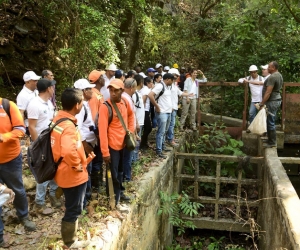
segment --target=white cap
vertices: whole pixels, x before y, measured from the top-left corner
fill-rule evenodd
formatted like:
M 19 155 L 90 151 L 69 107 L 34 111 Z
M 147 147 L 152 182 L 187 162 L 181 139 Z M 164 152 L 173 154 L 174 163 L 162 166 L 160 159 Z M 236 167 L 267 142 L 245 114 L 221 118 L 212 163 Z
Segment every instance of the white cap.
M 142 72 L 140 72 L 139 75 L 140 75 L 144 78 L 148 77 Z
M 42 77 L 40 76 L 38 76 L 34 73 L 36 72 L 31 71 L 27 71 L 23 76 L 24 83 L 25 82 L 32 80 L 38 80 Z
M 249 69 L 249 72 L 256 71 L 258 70 L 257 66 L 255 65 L 251 65 Z
M 156 69 L 163 66 L 161 65 L 163 64 L 158 63 L 158 65 L 157 63 L 155 67 Z
M 116 65 L 113 63 L 111 64 L 110 65 L 106 67 L 106 70 L 116 71 L 117 69 Z
M 173 74 L 175 74 L 179 76 L 180 74 L 178 70 L 179 69 L 173 68 L 171 68 L 168 72 L 168 73 Z
M 74 87 L 78 89 L 82 89 L 81 90 L 88 88 L 92 88 L 96 86 L 95 84 L 91 84 L 87 79 L 81 79 L 77 80 L 74 84 Z
M 169 71 L 170 69 L 170 67 L 169 66 L 165 66 L 164 69 L 164 70 Z
M 268 69 L 268 64 L 266 65 L 261 65 L 261 68 L 264 69 Z

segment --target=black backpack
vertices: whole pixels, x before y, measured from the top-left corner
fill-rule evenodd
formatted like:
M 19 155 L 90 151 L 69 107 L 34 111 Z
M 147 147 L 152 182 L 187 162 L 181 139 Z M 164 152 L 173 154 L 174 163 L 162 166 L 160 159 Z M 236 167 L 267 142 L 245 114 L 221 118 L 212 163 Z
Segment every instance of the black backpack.
M 161 96 L 164 94 L 165 88 L 164 84 L 162 83 L 160 81 L 160 84 L 162 84 L 163 88 L 156 98 L 155 99 L 156 102 L 158 102 L 158 100 L 160 97 Z
M 2 105 L 4 110 L 8 116 L 11 121 L 10 108 L 10 101 L 8 99 L 2 98 Z
M 47 129 L 43 130 L 36 140 L 32 142 L 28 148 L 27 153 L 28 164 L 32 173 L 39 184 L 49 180 L 53 179 L 56 173 L 57 169 L 63 158 L 61 156 L 57 163 L 54 160 L 52 152 L 51 143 L 51 133 L 54 128 L 60 123 L 64 121 L 69 120 L 76 125 L 71 119 L 67 118 L 60 118 L 51 128 L 50 124 Z
M 139 93 L 135 92 L 136 98 L 135 107 L 137 108 L 141 108 L 140 105 L 140 100 L 138 99 L 140 99 L 138 94 Z

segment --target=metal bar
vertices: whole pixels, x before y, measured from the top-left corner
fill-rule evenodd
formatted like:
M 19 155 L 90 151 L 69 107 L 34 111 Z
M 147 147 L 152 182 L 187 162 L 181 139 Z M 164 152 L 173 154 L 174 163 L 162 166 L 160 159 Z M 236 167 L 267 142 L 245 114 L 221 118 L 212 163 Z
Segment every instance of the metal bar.
M 199 195 L 199 185 L 198 181 L 199 173 L 199 160 L 195 159 L 195 168 L 194 183 L 194 198 L 196 198 L 197 199 Z
M 199 87 L 205 87 L 216 86 L 220 86 L 220 82 L 207 82 L 205 83 L 199 83 Z M 235 87 L 238 86 L 242 86 L 246 85 L 244 83 L 232 82 L 223 82 L 222 85 L 225 86 Z
M 209 229 L 216 230 L 229 231 L 244 232 L 248 232 L 249 234 L 250 229 L 249 224 L 228 219 L 220 219 L 216 221 L 212 218 L 208 217 L 195 218 L 187 217 L 182 217 L 183 220 L 188 220 L 193 222 L 196 227 L 196 228 L 203 229 Z
M 286 113 L 285 109 L 286 103 L 286 86 L 287 86 L 284 82 L 283 86 L 282 99 L 282 111 L 281 126 L 282 131 L 286 130 L 285 129 L 285 121 Z
M 235 204 L 233 205 L 241 204 L 239 205 L 244 206 L 248 205 L 250 207 L 258 207 L 259 205 L 259 200 L 248 200 L 240 199 L 239 201 L 235 198 L 219 198 L 218 203 L 222 205 Z M 194 199 L 193 197 L 190 197 L 190 200 L 194 202 L 198 202 L 204 204 L 214 204 L 216 203 L 216 199 L 211 197 L 201 196 L 200 195 L 198 199 Z
M 216 168 L 216 193 L 215 198 L 216 196 L 215 209 L 215 213 L 214 217 L 216 221 L 218 219 L 219 207 L 219 203 L 218 201 L 220 197 L 220 179 L 221 165 L 220 161 L 217 161 Z
M 238 172 L 238 178 L 237 193 L 237 199 L 238 203 L 236 207 L 236 220 L 238 220 L 240 216 L 240 205 L 239 201 L 241 198 L 241 186 L 242 174 L 242 170 L 241 168 Z

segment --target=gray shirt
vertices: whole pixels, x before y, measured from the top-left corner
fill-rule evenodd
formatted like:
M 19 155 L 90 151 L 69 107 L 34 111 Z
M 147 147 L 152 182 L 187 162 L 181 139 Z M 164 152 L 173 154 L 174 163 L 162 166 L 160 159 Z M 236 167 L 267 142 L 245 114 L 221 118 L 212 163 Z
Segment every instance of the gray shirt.
M 267 88 L 267 86 L 273 86 L 273 89 L 271 94 L 268 100 L 269 101 L 281 100 L 280 89 L 281 89 L 283 84 L 283 80 L 282 75 L 278 72 L 276 72 L 272 74 L 265 80 L 263 89 L 262 94 L 262 96 L 264 96 Z

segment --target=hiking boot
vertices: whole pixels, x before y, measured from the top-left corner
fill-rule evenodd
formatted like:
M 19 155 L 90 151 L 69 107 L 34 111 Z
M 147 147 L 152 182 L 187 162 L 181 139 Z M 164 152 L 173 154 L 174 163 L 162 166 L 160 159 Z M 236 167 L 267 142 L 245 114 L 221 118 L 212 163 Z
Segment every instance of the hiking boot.
M 52 207 L 58 208 L 61 207 L 62 204 L 61 204 L 60 200 L 55 197 L 57 196 L 50 196 L 52 195 L 49 196 L 50 202 Z
M 76 222 L 68 222 L 62 221 L 61 226 L 61 232 L 63 241 L 66 246 L 70 248 L 68 249 L 74 249 L 87 247 L 90 243 L 90 241 L 77 241 L 76 235 L 78 226 L 78 220 L 74 221 Z
M 39 204 L 35 204 L 34 207 L 35 212 L 43 215 L 50 215 L 54 212 L 53 211 L 51 208 L 47 208 L 45 204 L 41 205 Z
M 180 145 L 178 144 L 173 140 L 171 141 L 166 142 L 169 143 L 167 144 L 173 147 L 177 147 Z
M 168 158 L 166 157 L 168 156 L 162 153 L 157 153 L 156 156 L 160 158 L 164 159 Z
M 165 147 L 164 146 L 162 150 L 165 152 L 169 152 L 173 150 L 172 149 Z
M 127 196 L 123 193 L 121 193 L 120 197 L 120 201 L 129 202 L 131 201 L 129 200 L 131 200 L 129 196 Z
M 23 226 L 24 226 L 25 230 L 31 231 L 35 231 L 36 230 L 36 226 L 34 222 L 30 221 L 28 217 L 23 217 L 25 218 L 21 218 L 20 221 Z

